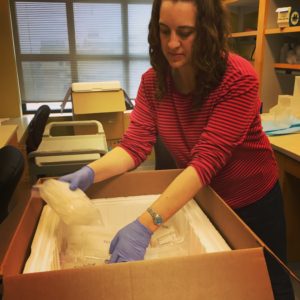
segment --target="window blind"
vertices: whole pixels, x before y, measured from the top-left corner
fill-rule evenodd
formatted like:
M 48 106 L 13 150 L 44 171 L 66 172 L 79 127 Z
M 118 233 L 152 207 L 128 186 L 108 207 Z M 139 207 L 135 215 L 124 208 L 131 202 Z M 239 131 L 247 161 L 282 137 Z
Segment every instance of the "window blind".
M 67 90 L 72 82 L 119 80 L 130 98 L 135 98 L 141 76 L 150 66 L 149 62 L 147 36 L 151 10 L 152 1 L 143 0 L 137 1 L 130 0 L 126 1 L 93 0 L 87 1 L 63 0 L 52 1 L 34 0 L 29 1 L 17 0 L 11 0 L 11 13 L 13 25 L 16 55 L 22 102 L 25 106 L 30 103 L 53 102 L 61 102 Z

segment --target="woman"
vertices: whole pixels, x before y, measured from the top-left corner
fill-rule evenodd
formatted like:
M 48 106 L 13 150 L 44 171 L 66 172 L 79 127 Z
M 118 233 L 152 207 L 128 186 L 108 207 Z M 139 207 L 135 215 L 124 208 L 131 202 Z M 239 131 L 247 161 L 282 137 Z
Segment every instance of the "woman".
M 229 53 L 227 39 L 229 33 L 227 15 L 220 0 L 175 1 L 171 0 L 154 0 L 148 38 L 150 49 L 151 68 L 142 77 L 136 101 L 136 105 L 131 115 L 131 123 L 119 146 L 100 159 L 60 179 L 70 183 L 70 189 L 80 188 L 85 189 L 94 183 L 137 167 L 144 160 L 150 152 L 158 134 L 173 156 L 179 168 L 184 169 L 154 203 L 138 219 L 121 229 L 113 240 L 110 247 L 111 262 L 117 262 L 143 259 L 152 234 L 160 225 L 174 214 L 204 186 L 209 184 L 282 259 L 286 259 L 284 218 L 276 164 L 270 144 L 262 129 L 259 113 L 258 83 L 256 75 L 250 64 L 239 56 Z M 294 299 L 288 276 L 275 264 L 268 260 L 274 292 L 279 299 Z

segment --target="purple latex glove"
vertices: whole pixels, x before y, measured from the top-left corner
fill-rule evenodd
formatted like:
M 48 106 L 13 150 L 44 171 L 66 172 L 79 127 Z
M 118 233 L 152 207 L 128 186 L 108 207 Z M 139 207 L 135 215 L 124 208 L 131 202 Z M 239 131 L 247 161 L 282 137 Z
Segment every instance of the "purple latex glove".
M 63 176 L 58 179 L 62 181 L 70 183 L 69 187 L 71 191 L 72 190 L 76 190 L 78 188 L 82 189 L 84 191 L 93 184 L 94 178 L 95 175 L 93 170 L 89 167 L 85 166 L 80 169 L 72 173 Z
M 147 228 L 137 220 L 134 221 L 123 228 L 119 231 L 111 242 L 109 251 L 111 255 L 109 263 L 123 262 L 130 261 L 143 260 L 145 253 L 150 241 L 150 239 L 153 233 Z

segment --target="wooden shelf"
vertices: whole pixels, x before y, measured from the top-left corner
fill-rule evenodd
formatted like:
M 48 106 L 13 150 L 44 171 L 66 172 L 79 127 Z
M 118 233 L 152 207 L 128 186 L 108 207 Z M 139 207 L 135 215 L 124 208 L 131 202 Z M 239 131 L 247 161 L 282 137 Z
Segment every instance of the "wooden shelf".
M 255 1 L 251 0 L 223 0 L 223 1 L 226 5 L 229 4 L 229 5 L 232 4 L 243 5 L 241 6 L 253 5 L 253 2 Z
M 276 28 L 274 28 L 266 29 L 265 32 L 266 35 L 276 34 L 280 34 L 291 33 L 300 32 L 300 26 L 295 26 L 293 27 Z
M 280 63 L 276 63 L 275 65 L 274 63 L 274 68 L 278 69 L 293 70 L 300 70 L 300 64 L 294 64 Z
M 222 1 L 226 4 L 230 4 L 238 2 L 238 0 L 224 0 Z
M 257 31 L 255 30 L 253 31 L 237 32 L 232 33 L 231 36 L 231 37 L 236 38 L 244 37 L 255 36 L 257 35 Z

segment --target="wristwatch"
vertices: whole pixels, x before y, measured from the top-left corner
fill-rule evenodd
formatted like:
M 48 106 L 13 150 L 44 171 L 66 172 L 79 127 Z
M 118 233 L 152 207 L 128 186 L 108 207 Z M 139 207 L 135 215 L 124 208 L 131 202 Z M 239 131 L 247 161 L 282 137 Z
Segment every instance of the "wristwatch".
M 153 222 L 156 225 L 161 225 L 163 223 L 163 219 L 161 215 L 156 212 L 150 207 L 148 209 L 147 207 L 147 212 L 151 215 Z

